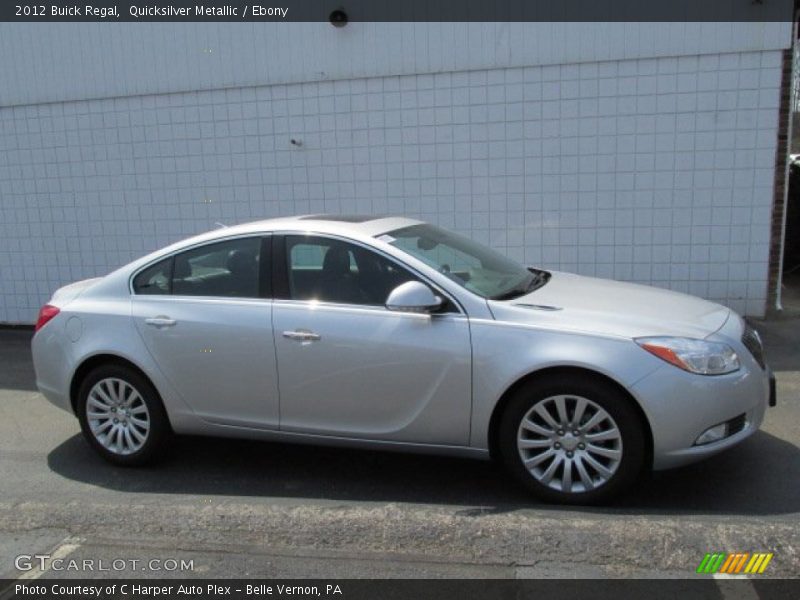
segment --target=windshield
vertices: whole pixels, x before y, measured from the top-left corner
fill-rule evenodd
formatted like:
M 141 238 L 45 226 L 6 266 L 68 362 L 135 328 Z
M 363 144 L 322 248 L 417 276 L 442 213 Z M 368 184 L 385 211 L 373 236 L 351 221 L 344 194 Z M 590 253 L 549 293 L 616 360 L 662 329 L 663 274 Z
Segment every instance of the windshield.
M 420 224 L 396 230 L 377 237 L 383 240 L 433 267 L 463 287 L 485 298 L 498 299 L 509 299 L 523 294 L 534 289 L 544 281 L 544 273 L 538 275 L 495 251 L 465 237 L 429 224 Z

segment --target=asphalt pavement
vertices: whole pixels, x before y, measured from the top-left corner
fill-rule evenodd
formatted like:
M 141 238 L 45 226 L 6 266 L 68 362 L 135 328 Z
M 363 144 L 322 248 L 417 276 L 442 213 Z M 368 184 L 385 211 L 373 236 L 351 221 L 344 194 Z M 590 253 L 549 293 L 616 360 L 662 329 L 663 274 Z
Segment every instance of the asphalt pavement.
M 762 430 L 738 447 L 702 463 L 648 477 L 630 494 L 606 508 L 559 507 L 536 503 L 491 463 L 471 460 L 256 442 L 193 438 L 178 438 L 165 462 L 140 470 L 114 467 L 99 459 L 81 438 L 76 418 L 48 404 L 35 389 L 29 346 L 31 331 L 0 329 L 0 576 L 5 577 L 329 577 L 450 577 L 454 578 L 559 577 L 692 577 L 705 552 L 771 552 L 775 554 L 764 576 L 796 577 L 800 570 L 800 335 L 800 319 L 756 322 L 764 335 L 768 359 L 777 374 L 779 405 L 769 410 Z M 24 557 L 39 554 L 66 558 L 55 571 L 52 564 L 26 566 Z M 69 570 L 71 560 L 93 569 Z

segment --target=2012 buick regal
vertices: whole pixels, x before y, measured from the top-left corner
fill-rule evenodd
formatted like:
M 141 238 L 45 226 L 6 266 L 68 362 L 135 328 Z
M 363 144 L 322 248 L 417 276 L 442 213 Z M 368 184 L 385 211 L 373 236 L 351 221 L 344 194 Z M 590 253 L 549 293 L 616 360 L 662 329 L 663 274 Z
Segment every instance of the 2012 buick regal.
M 532 492 L 549 501 L 587 503 L 605 500 L 632 484 L 644 468 L 665 469 L 701 459 L 737 444 L 758 430 L 768 403 L 774 403 L 774 380 L 765 364 L 758 334 L 730 309 L 694 297 L 655 288 L 524 267 L 464 237 L 412 219 L 389 217 L 307 216 L 264 221 L 218 230 L 169 246 L 105 276 L 62 287 L 41 310 L 32 344 L 38 387 L 52 403 L 75 414 L 89 443 L 106 459 L 122 465 L 139 465 L 156 457 L 174 432 L 498 458 Z

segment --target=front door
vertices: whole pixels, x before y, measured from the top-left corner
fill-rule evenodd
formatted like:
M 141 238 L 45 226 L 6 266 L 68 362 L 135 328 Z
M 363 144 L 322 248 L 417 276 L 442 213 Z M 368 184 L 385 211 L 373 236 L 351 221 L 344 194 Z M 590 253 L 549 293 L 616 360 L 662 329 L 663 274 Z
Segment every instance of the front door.
M 387 295 L 396 286 L 415 277 L 392 260 L 356 244 L 321 236 L 288 236 L 275 242 L 285 245 L 275 259 L 285 261 L 286 297 L 273 303 L 273 324 L 279 374 L 282 430 L 346 437 L 433 444 L 462 445 L 468 444 L 471 400 L 471 356 L 468 318 L 453 305 L 435 315 L 394 312 L 383 307 Z

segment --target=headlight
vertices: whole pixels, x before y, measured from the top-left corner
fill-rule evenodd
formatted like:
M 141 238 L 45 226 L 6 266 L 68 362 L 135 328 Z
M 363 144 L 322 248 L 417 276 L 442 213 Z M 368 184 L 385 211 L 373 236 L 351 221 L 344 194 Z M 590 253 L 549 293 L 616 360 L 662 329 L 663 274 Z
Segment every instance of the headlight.
M 680 368 L 690 372 L 705 375 L 719 375 L 728 373 L 738 370 L 740 366 L 738 357 L 734 350 L 726 344 L 696 339 L 675 337 L 651 337 L 635 339 L 636 343 L 652 354 Z

